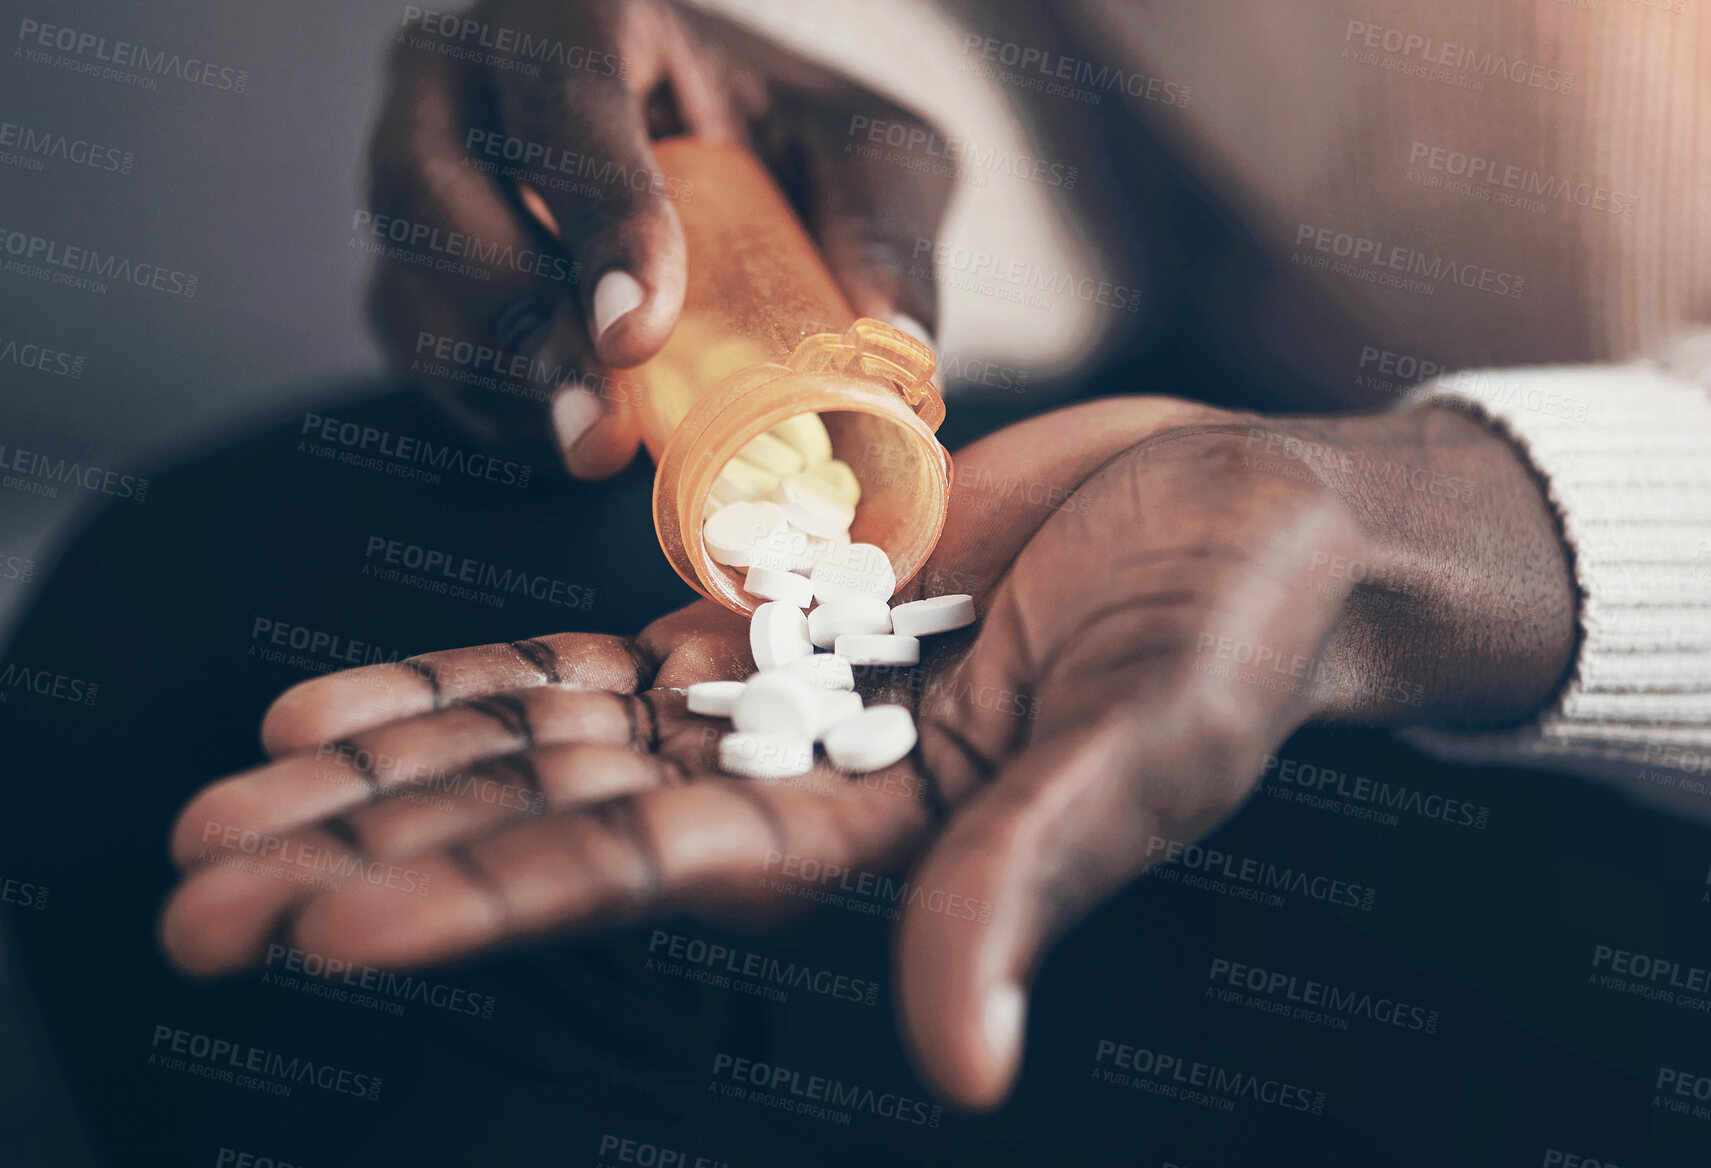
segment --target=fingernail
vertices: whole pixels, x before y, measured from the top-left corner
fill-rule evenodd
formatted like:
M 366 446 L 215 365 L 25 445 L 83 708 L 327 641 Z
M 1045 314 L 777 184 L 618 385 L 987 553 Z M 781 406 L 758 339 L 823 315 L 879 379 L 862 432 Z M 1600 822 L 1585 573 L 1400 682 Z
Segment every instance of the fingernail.
M 596 287 L 593 298 L 594 338 L 597 343 L 614 323 L 640 305 L 644 298 L 644 290 L 635 278 L 621 269 L 613 269 L 602 276 Z
M 889 321 L 893 326 L 909 334 L 930 347 L 935 347 L 935 343 L 932 333 L 917 319 L 907 314 L 899 313 L 892 316 Z
M 1025 995 L 1020 987 L 1010 983 L 1002 983 L 988 992 L 983 1006 L 982 1023 L 986 1045 L 990 1055 L 1007 1067 L 1013 1064 L 1018 1055 L 1021 1042 L 1025 1009 Z
M 603 405 L 593 394 L 581 389 L 563 389 L 554 397 L 551 408 L 553 423 L 562 450 L 568 455 L 598 421 L 603 412 Z

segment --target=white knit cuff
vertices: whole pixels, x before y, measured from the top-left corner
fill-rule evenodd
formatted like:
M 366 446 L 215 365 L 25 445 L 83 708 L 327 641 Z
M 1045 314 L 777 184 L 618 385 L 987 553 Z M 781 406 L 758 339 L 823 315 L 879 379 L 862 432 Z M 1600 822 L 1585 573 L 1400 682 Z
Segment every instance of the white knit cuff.
M 1495 735 L 1413 731 L 1408 736 L 1426 749 L 1457 758 L 1568 764 L 1584 759 L 1590 772 L 1608 773 L 1610 763 L 1682 767 L 1683 758 L 1711 773 L 1711 329 L 1682 335 L 1650 357 L 1623 364 L 1477 370 L 1445 375 L 1416 389 L 1414 402 L 1467 409 L 1513 442 L 1543 478 L 1572 554 L 1572 566 L 1579 593 L 1580 644 L 1570 678 L 1551 706 L 1525 728 Z

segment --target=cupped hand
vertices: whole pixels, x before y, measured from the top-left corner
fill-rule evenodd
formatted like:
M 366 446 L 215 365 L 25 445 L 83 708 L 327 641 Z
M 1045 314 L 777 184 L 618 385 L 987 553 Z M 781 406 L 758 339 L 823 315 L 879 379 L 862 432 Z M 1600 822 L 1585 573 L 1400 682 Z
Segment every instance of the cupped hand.
M 1310 717 L 1388 723 L 1519 718 L 1547 697 L 1566 666 L 1573 639 L 1572 589 L 1549 511 L 1526 469 L 1503 443 L 1445 410 L 1376 418 L 1264 420 L 1161 398 L 1127 398 L 1066 409 L 1004 430 L 960 453 L 950 524 L 932 560 L 899 598 L 972 590 L 983 618 L 977 628 L 932 643 L 920 669 L 869 680 L 870 698 L 914 705 L 921 737 L 913 756 L 884 773 L 849 779 L 821 766 L 803 779 L 770 785 L 723 776 L 712 763 L 720 724 L 686 713 L 681 686 L 751 673 L 744 621 L 703 601 L 661 620 L 633 640 L 573 634 L 441 653 L 310 681 L 281 697 L 263 727 L 271 764 L 207 787 L 179 816 L 172 848 L 186 875 L 162 916 L 165 948 L 184 969 L 210 974 L 252 963 L 280 927 L 302 948 L 357 963 L 408 966 L 657 910 L 750 911 L 801 902 L 780 891 L 781 856 L 829 870 L 878 872 L 914 859 L 896 959 L 903 1024 L 925 1075 L 947 1096 L 970 1107 L 994 1106 L 1007 1092 L 1020 1060 L 1028 980 L 1052 938 L 1161 855 L 1156 840 L 1190 842 L 1214 828 L 1252 793 L 1265 756 Z M 1426 478 L 1380 469 L 1401 460 Z
M 567 466 L 579 478 L 613 475 L 632 459 L 640 439 L 633 395 L 610 371 L 640 364 L 660 348 L 677 321 L 686 283 L 684 242 L 676 207 L 694 193 L 660 170 L 651 151 L 654 139 L 678 133 L 747 146 L 769 165 L 802 214 L 857 315 L 936 325 L 932 273 L 913 259 L 916 240 L 931 237 L 949 198 L 946 175 L 887 164 L 851 147 L 854 120 L 924 132 L 920 119 L 897 105 L 713 16 L 661 0 L 485 0 L 463 13 L 420 12 L 405 18 L 391 61 L 391 86 L 370 143 L 370 212 L 358 218 L 358 244 L 378 256 L 369 312 L 398 369 L 421 381 L 459 422 L 492 439 L 550 429 Z

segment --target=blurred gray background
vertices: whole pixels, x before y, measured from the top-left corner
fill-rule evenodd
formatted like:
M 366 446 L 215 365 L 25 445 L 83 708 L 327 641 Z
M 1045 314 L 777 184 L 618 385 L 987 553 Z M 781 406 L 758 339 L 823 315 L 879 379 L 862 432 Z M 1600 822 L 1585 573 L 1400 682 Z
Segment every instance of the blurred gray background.
M 380 99 L 384 54 L 404 8 L 387 0 L 303 0 L 286 6 L 191 0 L 142 10 L 84 1 L 5 4 L 5 53 L 0 59 L 0 122 L 133 154 L 128 175 L 1 145 L 0 229 L 101 250 L 198 276 L 194 299 L 118 284 L 101 294 L 0 271 L 0 343 L 36 344 L 84 359 L 80 377 L 0 363 L 0 445 L 99 466 L 134 466 L 204 443 L 243 423 L 381 372 L 381 356 L 365 335 L 358 309 L 366 258 L 349 246 L 351 217 L 361 203 L 363 141 Z M 203 58 L 249 75 L 242 94 L 166 77 L 151 91 L 26 59 L 18 33 L 28 19 Z M 39 578 L 52 545 L 76 510 L 101 499 L 95 492 L 68 486 L 51 499 L 0 488 L 0 555 L 32 558 Z M 0 630 L 13 618 L 28 588 L 0 580 Z M 39 158 L 41 171 L 18 163 Z

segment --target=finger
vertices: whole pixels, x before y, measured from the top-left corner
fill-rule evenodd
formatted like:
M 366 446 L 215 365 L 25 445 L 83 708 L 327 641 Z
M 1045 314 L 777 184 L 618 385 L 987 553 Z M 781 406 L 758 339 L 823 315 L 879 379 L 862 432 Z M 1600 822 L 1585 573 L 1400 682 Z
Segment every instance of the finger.
M 262 725 L 263 748 L 274 758 L 345 739 L 361 731 L 442 709 L 459 702 L 539 685 L 633 693 L 649 686 L 657 664 L 639 640 L 599 634 L 563 633 L 519 641 L 428 653 L 399 662 L 360 667 L 302 682 L 283 693 L 268 710 Z
M 656 352 L 670 334 L 682 306 L 686 276 L 684 237 L 663 176 L 650 148 L 644 86 L 661 76 L 666 48 L 654 37 L 626 37 L 626 76 L 604 76 L 563 66 L 545 66 L 537 76 L 506 74 L 497 85 L 501 119 L 509 137 L 575 153 L 586 162 L 577 169 L 582 181 L 533 187 L 547 221 L 579 264 L 584 318 L 600 360 L 620 369 L 640 364 Z
M 594 478 L 616 471 L 634 452 L 639 432 L 626 395 L 593 392 L 604 383 L 594 375 L 594 351 L 583 322 L 575 267 L 549 233 L 520 207 L 518 197 L 469 150 L 493 139 L 498 132 L 472 116 L 465 99 L 479 87 L 464 67 L 407 47 L 394 56 L 395 79 L 371 149 L 370 205 L 375 209 L 363 242 L 382 249 L 369 313 L 400 368 L 408 369 L 427 335 L 449 337 L 449 344 L 491 345 L 513 363 L 520 357 L 531 382 L 552 395 L 548 415 L 559 453 L 572 473 Z M 459 415 L 505 415 L 521 410 L 540 420 L 532 402 L 493 400 L 510 396 L 452 385 L 435 385 Z
M 805 218 L 856 314 L 893 322 L 931 345 L 938 326 L 938 304 L 932 247 L 950 200 L 952 180 L 942 167 L 904 167 L 887 160 L 893 152 L 850 149 L 862 141 L 851 137 L 857 117 L 895 127 L 911 141 L 928 142 L 937 132 L 916 114 L 867 93 L 853 90 L 825 97 L 800 92 L 780 99 L 779 107 L 800 117 L 809 192 Z
M 729 911 L 741 907 L 805 903 L 774 887 L 788 857 L 812 858 L 815 872 L 873 869 L 893 862 L 927 827 L 927 812 L 920 802 L 822 773 L 799 785 L 774 787 L 698 772 L 687 786 L 655 790 L 517 826 L 410 861 L 431 877 L 428 895 L 403 902 L 379 889 L 354 887 L 308 900 L 295 917 L 294 936 L 307 949 L 374 964 L 405 966 L 437 961 L 499 943 L 663 910 Z
M 183 865 L 211 840 L 243 832 L 278 835 L 343 812 L 402 787 L 433 788 L 464 782 L 464 769 L 484 759 L 542 745 L 581 741 L 650 749 L 655 741 L 654 714 L 649 701 L 633 695 L 544 686 L 478 698 L 410 719 L 394 722 L 211 784 L 196 795 L 181 812 L 172 832 L 172 854 Z
M 408 786 L 387 792 L 384 797 L 339 816 L 341 829 L 365 855 L 391 861 L 402 860 L 461 840 L 488 834 L 508 820 L 522 820 L 686 781 L 687 768 L 668 756 L 615 745 L 579 742 L 545 746 L 481 761 L 451 782 Z

